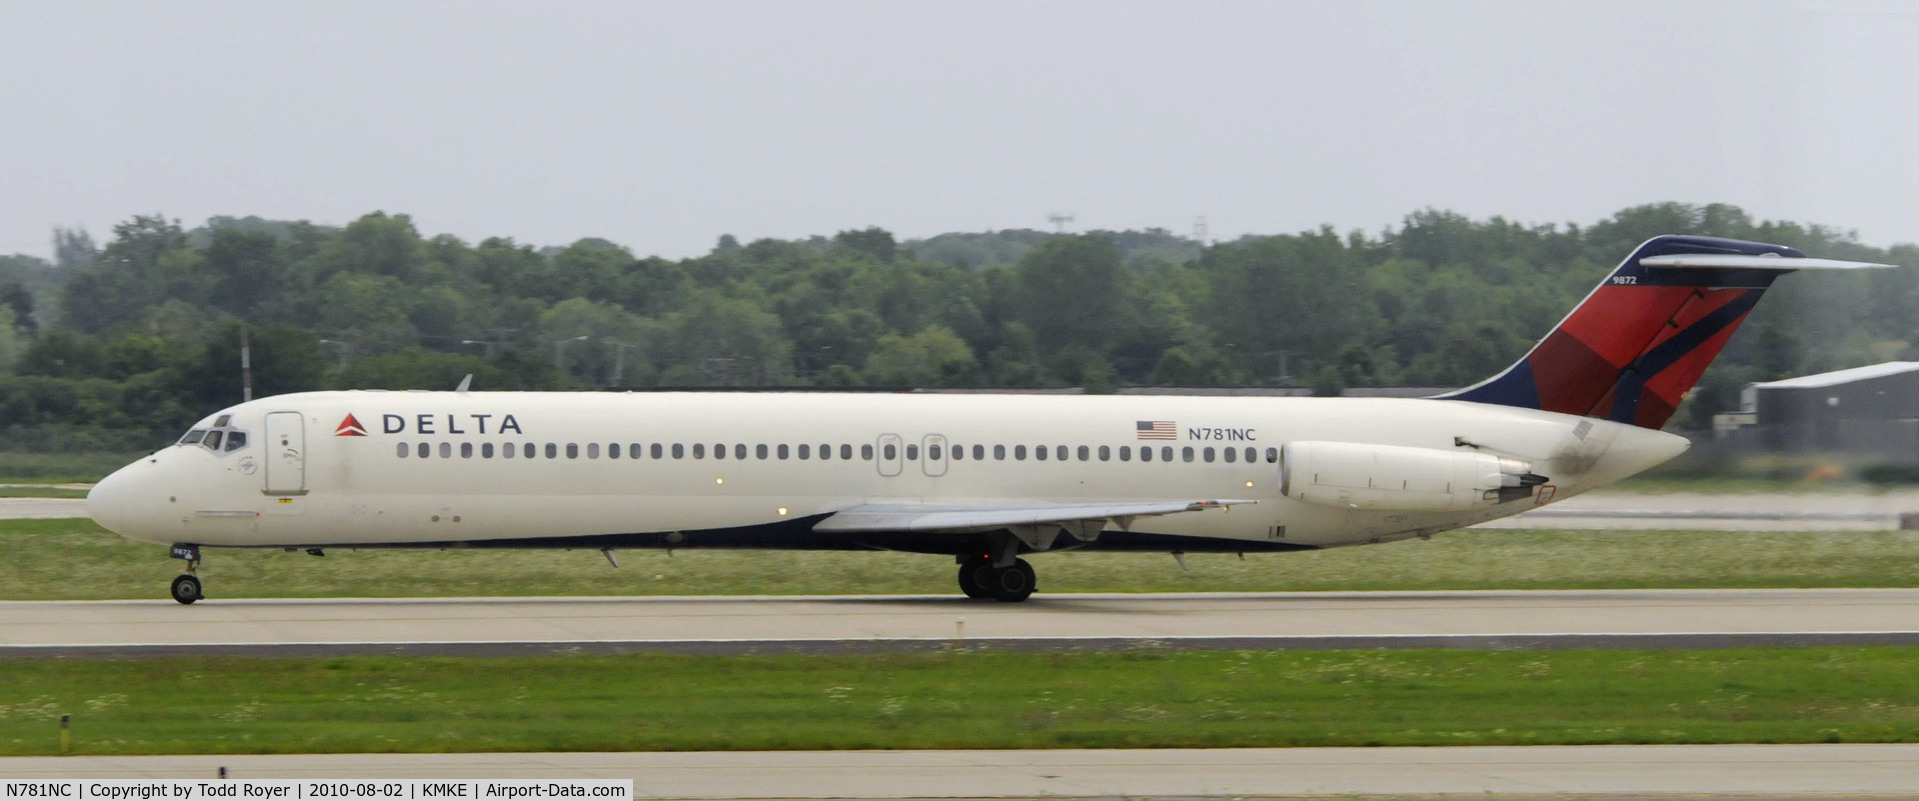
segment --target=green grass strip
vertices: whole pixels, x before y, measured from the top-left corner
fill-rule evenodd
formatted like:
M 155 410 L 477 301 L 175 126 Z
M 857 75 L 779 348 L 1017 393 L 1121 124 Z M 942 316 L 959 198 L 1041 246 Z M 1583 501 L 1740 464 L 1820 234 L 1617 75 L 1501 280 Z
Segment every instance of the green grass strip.
M 59 714 L 72 713 L 74 751 L 87 754 L 511 751 L 1341 746 L 1398 745 L 1919 741 L 1919 648 L 1809 648 L 1660 652 L 1583 651 L 1525 652 L 1398 651 L 1079 654 L 952 653 L 910 656 L 725 658 L 654 655 L 493 659 L 199 659 L 8 662 L 0 689 L 0 753 L 47 754 L 57 750 Z
M 1919 532 L 1633 532 L 1489 530 L 1445 533 L 1430 540 L 1291 554 L 1189 555 L 1190 573 L 1160 554 L 1062 553 L 1034 555 L 1042 592 L 1104 592 L 1835 587 L 1908 587 L 1919 585 Z M 202 574 L 212 598 L 289 597 L 955 593 L 954 564 L 947 557 L 877 552 L 622 551 L 616 570 L 595 551 L 330 551 L 324 559 L 276 550 L 207 549 Z M 0 521 L 0 600 L 161 598 L 183 563 L 168 559 L 164 547 L 122 539 L 85 520 Z

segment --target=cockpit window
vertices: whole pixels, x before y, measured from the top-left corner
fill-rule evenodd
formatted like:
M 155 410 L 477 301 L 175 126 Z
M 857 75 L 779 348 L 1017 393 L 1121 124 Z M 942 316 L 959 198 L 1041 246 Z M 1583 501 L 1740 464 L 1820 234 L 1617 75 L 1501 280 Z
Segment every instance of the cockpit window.
M 232 415 L 224 414 L 217 417 L 210 428 L 194 428 L 179 440 L 178 444 L 187 446 L 198 445 L 218 454 L 224 452 L 228 453 L 246 448 L 248 441 L 247 432 L 231 428 Z

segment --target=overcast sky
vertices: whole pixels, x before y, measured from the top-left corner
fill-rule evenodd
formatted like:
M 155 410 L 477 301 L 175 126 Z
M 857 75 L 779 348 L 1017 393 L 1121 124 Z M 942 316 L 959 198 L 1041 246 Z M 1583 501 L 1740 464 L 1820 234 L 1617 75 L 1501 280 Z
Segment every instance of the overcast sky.
M 1919 3 L 1885 0 L 1778 0 L 1774 2 L 804 2 L 3 2 L 0 10 L 0 251 L 47 255 L 52 225 L 82 225 L 104 242 L 113 223 L 156 210 L 194 226 L 214 214 L 343 223 L 374 210 L 411 214 L 423 232 L 554 245 L 597 235 L 654 255 L 705 253 L 719 235 L 792 238 L 878 224 L 907 239 L 949 231 L 1048 227 L 1049 212 L 1073 213 L 1072 230 L 1160 227 L 1187 234 L 1202 215 L 1217 239 L 1330 225 L 1376 231 L 1425 206 L 1538 222 L 1591 222 L 1628 205 L 1669 200 L 1736 203 L 1756 215 L 1855 229 L 1871 245 L 1919 240 Z

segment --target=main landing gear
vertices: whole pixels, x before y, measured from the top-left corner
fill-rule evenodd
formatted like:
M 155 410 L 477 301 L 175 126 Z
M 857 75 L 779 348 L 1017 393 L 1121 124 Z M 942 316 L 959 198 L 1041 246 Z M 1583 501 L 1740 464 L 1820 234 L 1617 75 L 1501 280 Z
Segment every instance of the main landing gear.
M 1020 602 L 1025 600 L 1036 590 L 1036 572 L 1026 560 L 1015 558 L 1010 566 L 996 567 L 992 558 L 988 556 L 974 556 L 966 559 L 959 566 L 958 583 L 968 598 L 981 599 L 991 598 L 1003 602 Z
M 195 573 L 200 559 L 200 553 L 197 545 L 187 544 L 174 544 L 171 550 L 171 557 L 187 561 L 187 572 L 176 577 L 171 583 L 171 594 L 174 600 L 182 604 L 191 604 L 203 598 L 202 585 Z

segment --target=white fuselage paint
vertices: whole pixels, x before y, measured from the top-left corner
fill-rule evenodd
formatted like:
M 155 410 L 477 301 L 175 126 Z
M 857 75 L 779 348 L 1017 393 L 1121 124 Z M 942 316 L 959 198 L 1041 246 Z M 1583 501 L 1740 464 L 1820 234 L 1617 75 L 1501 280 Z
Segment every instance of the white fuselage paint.
M 1257 500 L 1219 511 L 1140 518 L 1134 532 L 1324 547 L 1395 540 L 1508 516 L 1628 476 L 1684 451 L 1684 438 L 1600 420 L 1467 402 L 1414 399 L 783 393 L 496 393 L 343 391 L 292 394 L 243 403 L 202 421 L 201 429 L 229 414 L 228 428 L 247 432 L 245 448 L 216 452 L 194 445 L 170 446 L 111 475 L 89 495 L 89 512 L 108 529 L 141 541 L 248 547 L 461 542 L 743 528 L 820 516 L 861 504 L 975 505 L 1213 499 Z M 1338 509 L 1296 502 L 1280 495 L 1278 469 L 1266 453 L 1294 440 L 1338 441 L 1452 450 L 1469 447 L 1526 461 L 1551 483 L 1523 500 L 1463 512 L 1421 513 Z M 1171 421 L 1174 441 L 1141 441 L 1139 421 Z M 901 445 L 897 465 L 861 457 L 864 445 L 883 452 L 883 441 Z M 1203 461 L 1207 448 L 1237 448 L 1242 459 Z M 1037 446 L 1067 449 L 1067 459 L 1033 457 Z M 367 435 L 336 434 L 351 414 Z M 930 461 L 928 444 L 942 440 L 942 460 Z M 1151 462 L 1137 458 L 1143 445 L 1156 450 Z M 906 445 L 917 446 L 918 460 L 904 459 Z M 1120 447 L 1134 449 L 1132 461 L 1118 459 Z M 819 459 L 821 445 L 831 445 L 833 459 Z M 796 458 L 803 444 L 814 458 Z

